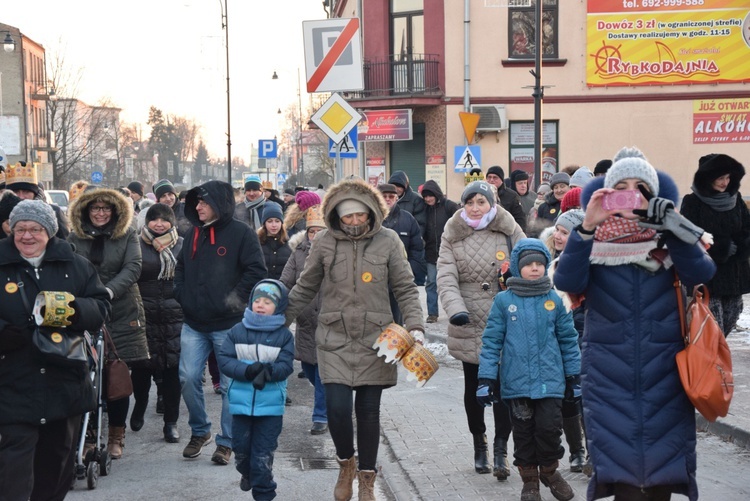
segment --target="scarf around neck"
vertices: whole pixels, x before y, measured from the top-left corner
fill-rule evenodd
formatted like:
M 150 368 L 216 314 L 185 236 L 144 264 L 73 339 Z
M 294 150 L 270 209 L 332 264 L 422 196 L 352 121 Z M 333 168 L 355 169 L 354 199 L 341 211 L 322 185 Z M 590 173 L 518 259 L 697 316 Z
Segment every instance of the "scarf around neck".
M 517 295 L 523 297 L 539 296 L 545 294 L 551 290 L 552 284 L 549 276 L 546 275 L 536 280 L 529 280 L 518 277 L 511 277 L 506 282 L 509 289 Z
M 735 207 L 737 198 L 736 194 L 732 194 L 728 192 L 723 192 L 717 193 L 707 196 L 702 195 L 694 185 L 692 185 L 691 190 L 698 198 L 700 200 L 713 209 L 719 212 L 726 212 L 733 209 Z
M 273 331 L 283 326 L 285 322 L 285 317 L 283 314 L 265 315 L 261 315 L 254 312 L 248 306 L 245 310 L 242 322 L 243 326 L 249 329 L 260 331 Z
M 475 230 L 481 230 L 487 227 L 497 214 L 497 207 L 493 206 L 488 213 L 484 214 L 480 220 L 476 220 L 470 219 L 466 213 L 465 209 L 460 212 L 461 216 L 464 221 L 471 227 Z
M 631 220 L 618 216 L 612 215 L 597 227 L 590 257 L 590 263 L 611 266 L 616 266 L 626 264 L 635 264 L 651 271 L 656 271 L 662 264 L 668 269 L 671 265 L 671 260 L 666 252 L 662 251 L 657 253 L 657 234 L 655 230 L 640 227 L 636 220 Z
M 145 225 L 140 233 L 143 241 L 150 245 L 159 253 L 161 265 L 160 273 L 157 278 L 160 280 L 173 280 L 177 261 L 171 250 L 176 244 L 179 238 L 176 227 L 172 227 L 169 231 L 162 235 L 157 236 Z
M 261 225 L 260 220 L 258 214 L 258 209 L 263 206 L 266 200 L 264 196 L 262 195 L 253 201 L 249 201 L 246 197 L 244 203 L 246 210 L 251 212 L 253 219 L 254 229 L 260 229 Z

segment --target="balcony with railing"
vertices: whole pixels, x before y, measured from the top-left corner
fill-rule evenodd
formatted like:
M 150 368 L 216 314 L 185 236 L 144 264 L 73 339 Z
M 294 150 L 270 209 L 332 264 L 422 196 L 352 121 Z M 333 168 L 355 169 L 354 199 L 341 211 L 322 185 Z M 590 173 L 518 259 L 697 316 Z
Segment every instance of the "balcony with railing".
M 427 54 L 390 55 L 387 60 L 365 59 L 363 66 L 365 87 L 363 91 L 349 92 L 347 98 L 357 100 L 422 96 L 437 97 L 443 95 L 439 85 L 439 61 L 437 55 Z

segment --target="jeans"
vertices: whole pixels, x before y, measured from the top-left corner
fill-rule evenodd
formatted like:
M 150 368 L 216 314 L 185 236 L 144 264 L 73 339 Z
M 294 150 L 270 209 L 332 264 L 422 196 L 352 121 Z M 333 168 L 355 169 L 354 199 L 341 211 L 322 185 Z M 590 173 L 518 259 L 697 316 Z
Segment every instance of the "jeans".
M 188 423 L 191 428 L 192 435 L 204 436 L 211 432 L 211 423 L 206 412 L 202 379 L 205 367 L 209 354 L 212 350 L 218 351 L 227 336 L 229 329 L 205 333 L 197 331 L 184 323 L 181 332 L 181 347 L 179 375 L 182 391 L 182 395 L 189 413 Z M 220 379 L 222 394 L 221 433 L 216 435 L 216 444 L 231 448 L 232 434 L 232 417 L 229 411 L 229 405 L 227 397 L 227 390 L 229 383 L 229 378 L 222 373 Z
M 356 391 L 354 409 L 357 422 L 357 446 L 359 453 L 359 470 L 375 470 L 380 437 L 379 420 L 380 403 L 383 387 L 370 385 L 366 386 L 353 387 L 341 384 L 330 383 L 325 385 L 329 424 L 329 430 L 339 459 L 348 459 L 354 456 L 354 434 L 352 418 L 352 393 Z
M 275 498 L 277 485 L 273 478 L 273 465 L 274 453 L 278 446 L 278 438 L 282 430 L 283 416 L 258 416 L 234 415 L 232 421 L 232 447 L 235 453 L 235 465 L 238 472 L 249 479 L 254 500 L 271 500 Z
M 428 316 L 439 316 L 437 282 L 436 283 L 437 275 L 437 265 L 432 263 L 427 263 L 427 271 L 425 287 L 427 302 L 427 308 Z
M 326 423 L 328 422 L 326 406 L 326 398 L 325 387 L 321 381 L 317 364 L 310 364 L 305 362 L 301 362 L 301 365 L 306 377 L 314 387 L 314 403 L 312 419 L 313 422 Z

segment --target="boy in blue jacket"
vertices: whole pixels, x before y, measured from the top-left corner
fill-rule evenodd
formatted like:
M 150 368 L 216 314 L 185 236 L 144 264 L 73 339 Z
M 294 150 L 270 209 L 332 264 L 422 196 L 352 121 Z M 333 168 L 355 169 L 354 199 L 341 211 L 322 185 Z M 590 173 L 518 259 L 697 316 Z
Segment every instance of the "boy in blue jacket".
M 571 500 L 575 493 L 557 470 L 559 460 L 565 454 L 561 444 L 562 422 L 561 408 L 563 397 L 570 398 L 580 374 L 580 352 L 572 315 L 552 288 L 547 271 L 551 258 L 544 244 L 538 239 L 525 238 L 519 241 L 511 253 L 510 268 L 512 276 L 506 281 L 508 290 L 499 293 L 495 298 L 482 339 L 477 396 L 479 404 L 488 406 L 502 396 L 510 408 L 515 448 L 514 457 L 523 481 L 522 500 L 541 500 L 539 481 L 549 488 L 557 500 Z M 498 364 L 500 368 L 501 391 L 498 391 Z
M 229 408 L 232 415 L 232 447 L 235 453 L 236 468 L 241 474 L 240 488 L 244 491 L 252 491 L 254 500 L 273 500 L 276 496 L 276 483 L 273 478 L 272 464 L 281 431 L 287 391 L 287 378 L 293 372 L 294 342 L 292 334 L 284 325 L 285 320 L 284 313 L 288 303 L 288 292 L 285 286 L 277 280 L 266 279 L 259 282 L 252 291 L 250 304 L 245 310 L 243 320 L 231 329 L 217 356 L 220 370 L 231 379 L 228 389 Z

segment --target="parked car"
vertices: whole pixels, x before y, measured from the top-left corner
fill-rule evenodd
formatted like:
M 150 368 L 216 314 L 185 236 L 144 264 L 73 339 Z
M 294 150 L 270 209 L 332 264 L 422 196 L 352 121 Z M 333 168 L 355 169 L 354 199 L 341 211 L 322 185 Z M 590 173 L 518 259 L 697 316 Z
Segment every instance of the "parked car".
M 46 190 L 46 193 L 50 196 L 51 202 L 57 205 L 67 214 L 67 210 L 69 201 L 68 196 L 69 196 L 68 191 L 64 190 Z

